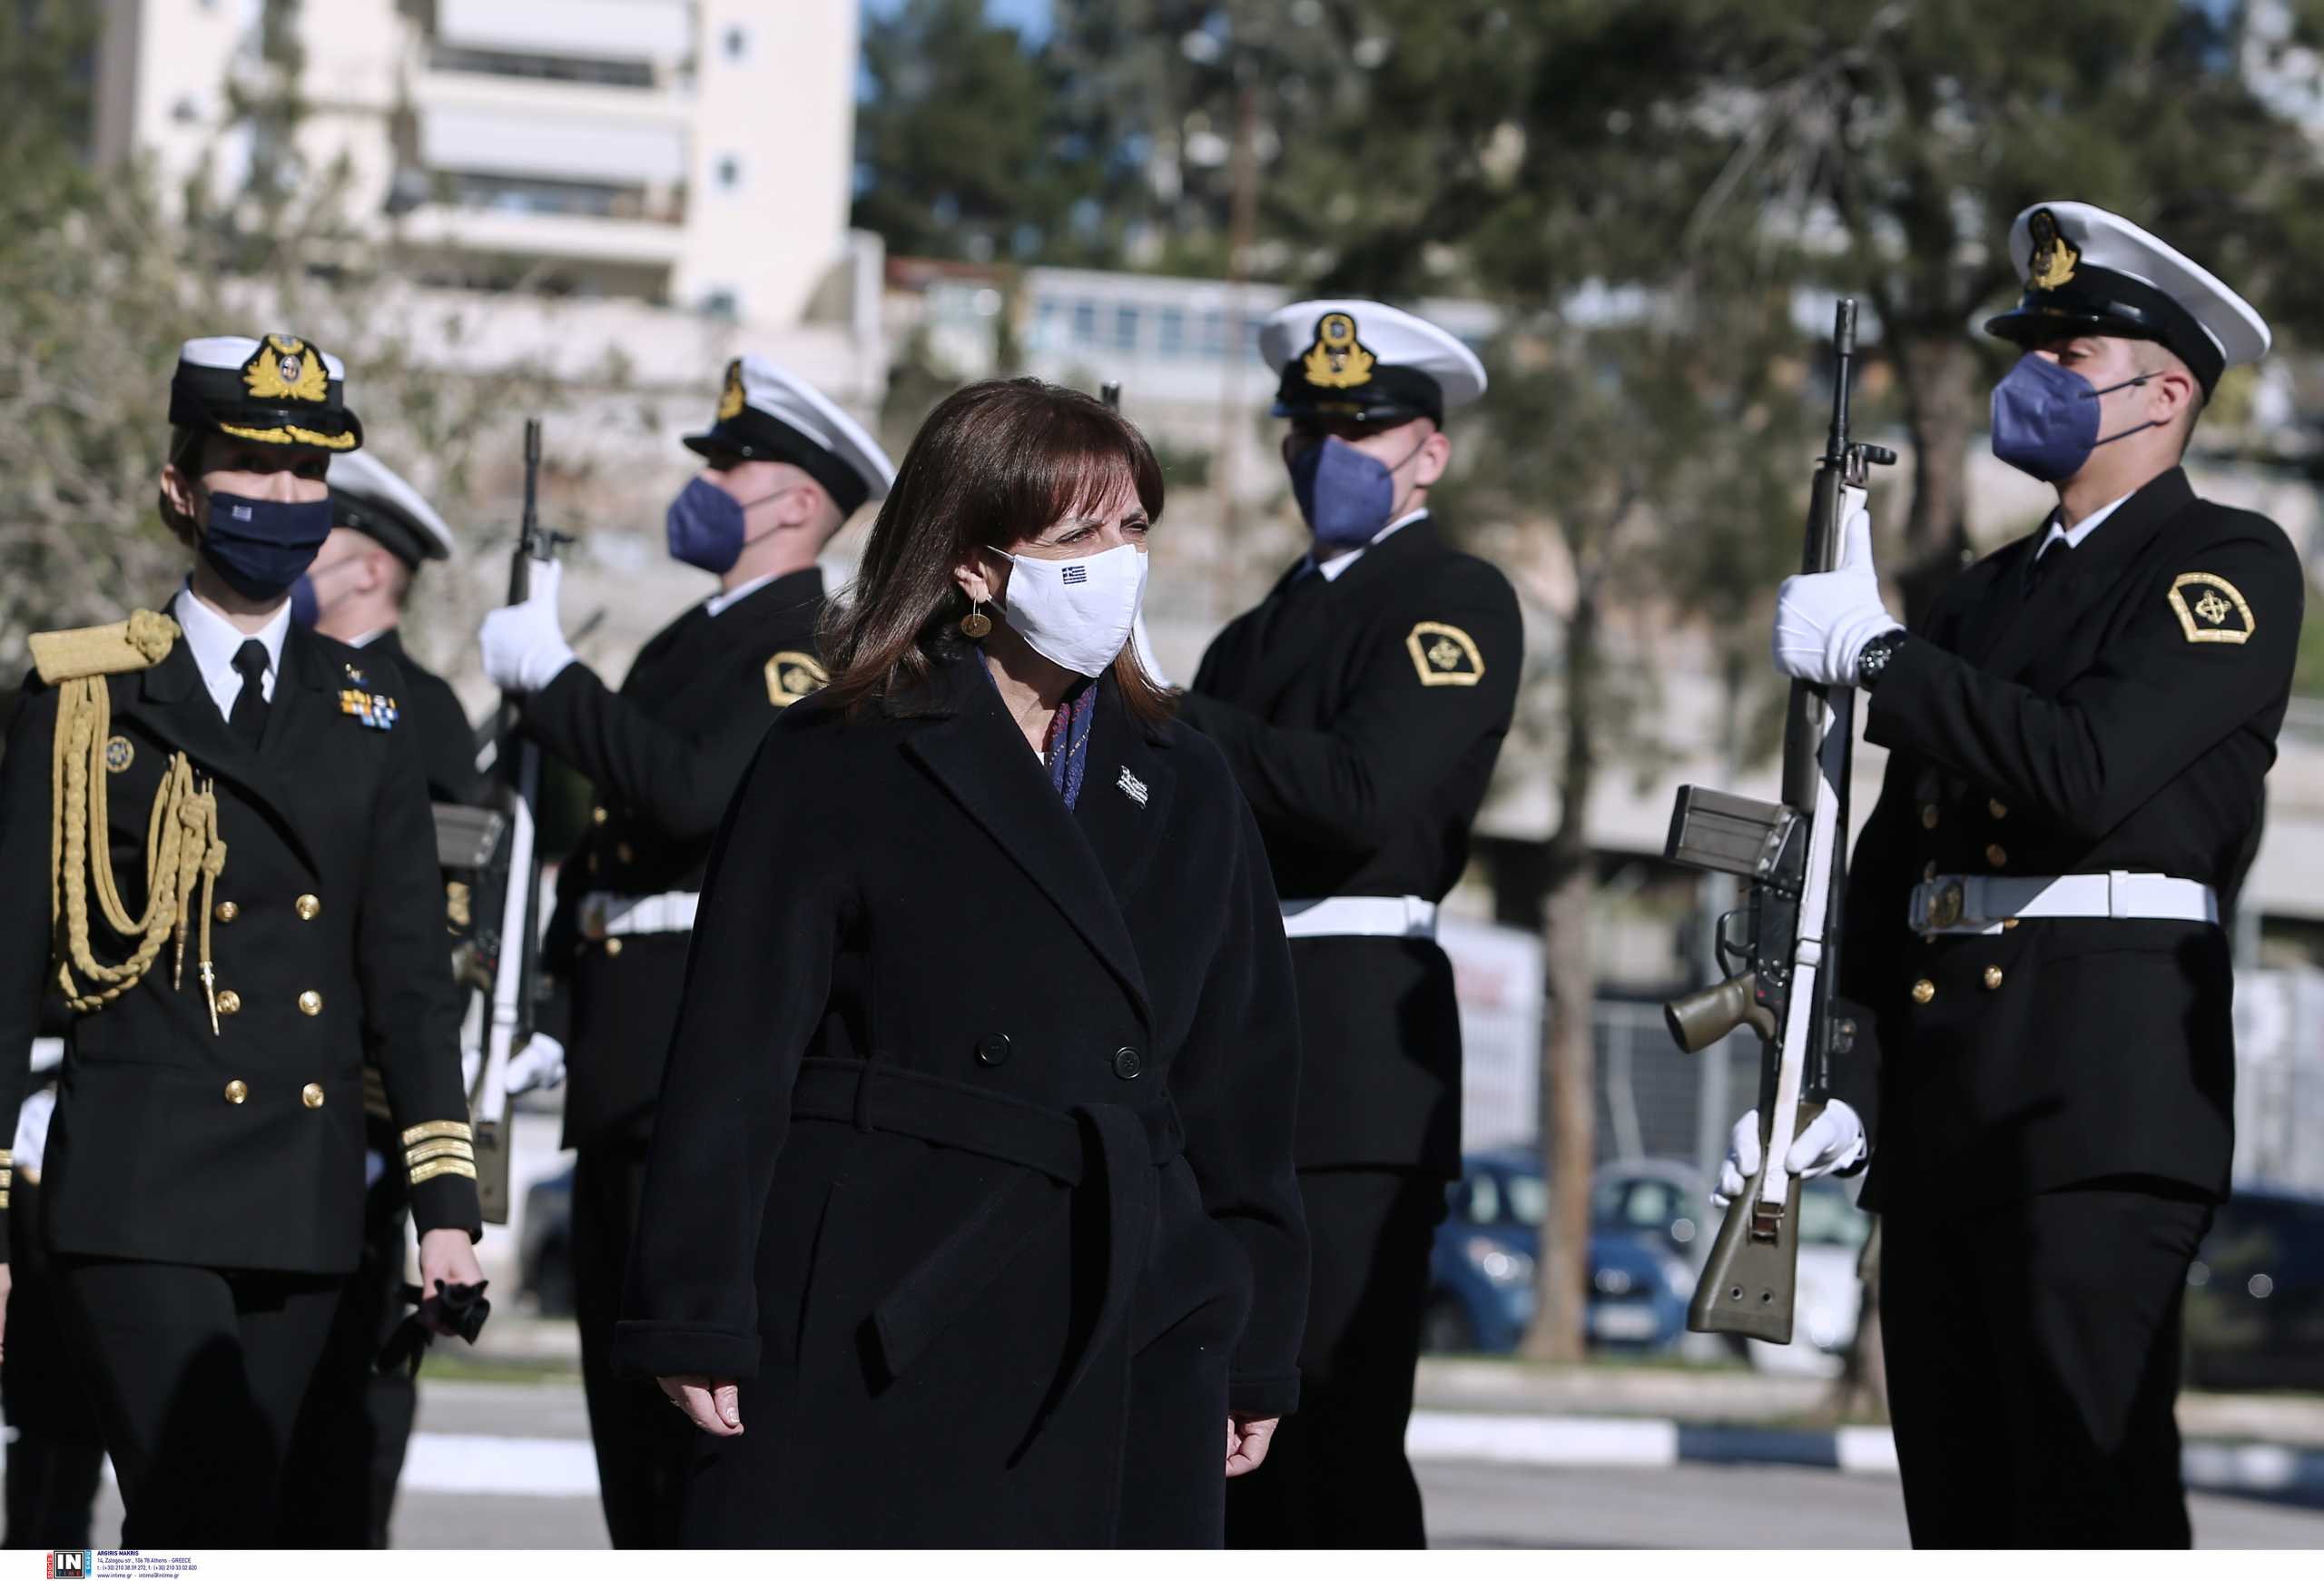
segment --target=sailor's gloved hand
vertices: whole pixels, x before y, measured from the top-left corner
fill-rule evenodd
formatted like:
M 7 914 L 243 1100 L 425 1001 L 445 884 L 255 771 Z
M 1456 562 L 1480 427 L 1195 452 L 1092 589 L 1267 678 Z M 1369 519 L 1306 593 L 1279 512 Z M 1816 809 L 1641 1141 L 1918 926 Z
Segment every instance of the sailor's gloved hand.
M 534 564 L 530 573 L 530 590 L 525 601 L 497 609 L 487 615 L 479 632 L 484 670 L 490 680 L 505 691 L 528 693 L 542 690 L 576 656 L 562 634 L 557 603 L 563 567 L 556 561 Z
M 1795 1139 L 1784 1160 L 1787 1172 L 1808 1181 L 1855 1166 L 1865 1158 L 1870 1145 L 1860 1116 L 1844 1101 L 1833 1100 Z M 1759 1115 L 1755 1108 L 1736 1122 L 1712 1203 L 1723 1209 L 1744 1192 L 1749 1180 L 1760 1168 Z
M 510 1057 L 507 1065 L 506 1091 L 512 1097 L 538 1089 L 543 1091 L 561 1084 L 566 1077 L 566 1056 L 561 1042 L 543 1033 L 534 1032 L 522 1050 Z
M 1832 571 L 1791 577 L 1783 584 L 1779 596 L 1772 645 L 1775 666 L 1781 675 L 1817 685 L 1854 687 L 1858 681 L 1858 663 L 1864 647 L 1876 637 L 1903 627 L 1883 605 L 1872 556 L 1870 519 L 1863 489 L 1846 489 L 1840 565 Z

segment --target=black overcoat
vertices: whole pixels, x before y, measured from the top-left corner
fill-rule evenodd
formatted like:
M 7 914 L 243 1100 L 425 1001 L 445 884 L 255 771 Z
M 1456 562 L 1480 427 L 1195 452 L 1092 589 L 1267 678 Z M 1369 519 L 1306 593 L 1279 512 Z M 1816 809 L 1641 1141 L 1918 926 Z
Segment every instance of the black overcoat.
M 824 603 L 821 571 L 812 567 L 773 580 L 713 615 L 697 604 L 642 647 L 617 693 L 580 663 L 572 664 L 523 706 L 526 733 L 593 782 L 592 823 L 558 872 L 557 904 L 544 946 L 544 966 L 567 983 L 571 995 L 564 1143 L 574 1148 L 645 1133 L 677 1011 L 690 935 L 680 931 L 592 939 L 583 924 L 582 901 L 591 891 L 632 896 L 698 890 L 721 817 L 766 730 L 781 712 L 822 683 L 814 631 Z
M 2257 850 L 2268 772 L 2290 693 L 2304 599 L 2304 570 L 2282 530 L 2262 517 L 2199 499 L 2176 469 L 2133 494 L 2050 575 L 2028 578 L 2042 533 L 2015 542 L 1965 572 L 1943 593 L 1869 696 L 1866 739 L 1892 750 L 1880 799 L 1855 850 L 1841 969 L 1850 997 L 1875 1009 L 1878 1069 L 1852 1072 L 1846 1092 L 1877 1118 L 1868 1201 L 1986 1205 L 2110 1176 L 2156 1177 L 2224 1199 L 2231 1163 L 2234 1063 L 2231 961 L 2226 930 L 2201 921 L 2034 919 L 1990 935 L 1920 935 L 1909 924 L 1909 895 L 1925 875 L 2155 873 L 2214 885 L 2230 904 Z
M 1205 654 L 1183 716 L 1218 744 L 1254 808 L 1279 891 L 1286 902 L 1348 895 L 1443 898 L 1466 868 L 1472 827 L 1512 718 L 1522 665 L 1522 618 L 1513 589 L 1497 567 L 1451 548 L 1429 517 L 1400 528 L 1332 580 L 1295 566 L 1260 605 L 1228 625 Z M 1432 939 L 1335 935 L 1292 941 L 1307 1054 L 1296 1144 L 1300 1167 L 1400 1167 L 1455 1178 L 1460 1171 L 1462 1065 L 1459 1010 L 1450 960 Z
M 129 909 L 142 909 L 149 810 L 172 753 L 186 752 L 199 778 L 214 782 L 225 861 L 213 897 L 212 936 L 221 1015 L 215 1033 L 197 972 L 199 920 L 188 938 L 182 985 L 172 986 L 172 948 L 117 1002 L 74 1018 L 43 1176 L 52 1249 L 63 1254 L 334 1274 L 357 1266 L 365 1221 L 364 1062 L 378 1065 L 397 1127 L 468 1123 L 434 838 L 419 752 L 408 733 L 365 724 L 361 698 L 399 701 L 405 682 L 391 661 L 294 627 L 288 632 L 262 738 L 254 751 L 229 729 L 182 639 L 150 668 L 108 677 L 112 717 L 106 789 L 113 867 Z M 50 962 L 51 772 L 58 693 L 31 677 L 0 768 L 0 1112 L 16 1112 Z M 417 1228 L 481 1230 L 473 1174 L 434 1172 L 411 1192 Z M 90 931 L 100 961 L 122 962 L 133 944 L 113 934 L 92 898 Z
M 1250 815 L 1215 748 L 1176 723 L 1149 740 L 1103 682 L 1083 791 L 1070 814 L 973 659 L 940 667 L 916 717 L 843 716 L 819 698 L 793 707 L 770 733 L 729 814 L 712 867 L 660 1104 L 616 1360 L 633 1373 L 741 1378 L 743 1436 L 702 1441 L 684 1518 L 690 1541 L 715 1545 L 1215 1545 L 1222 1540 L 1225 1416 L 1292 1409 L 1308 1265 L 1290 1145 L 1298 1060 L 1296 1011 L 1275 896 Z

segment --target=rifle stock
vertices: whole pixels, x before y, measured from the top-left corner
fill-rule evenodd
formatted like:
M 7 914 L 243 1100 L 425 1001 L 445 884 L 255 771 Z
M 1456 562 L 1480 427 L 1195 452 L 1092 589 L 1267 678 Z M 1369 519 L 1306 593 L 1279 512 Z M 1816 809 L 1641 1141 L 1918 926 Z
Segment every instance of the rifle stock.
M 1820 1113 L 1830 1092 L 1833 1057 L 1846 1052 L 1855 1029 L 1833 1013 L 1839 962 L 1855 697 L 1852 688 L 1827 688 L 1794 682 L 1787 703 L 1780 804 L 1768 804 L 1690 786 L 1680 792 L 1666 848 L 1667 858 L 1700 870 L 1733 874 L 1748 882 L 1748 903 L 1721 920 L 1718 954 L 1726 965 L 1729 922 L 1746 920 L 1741 963 L 1723 983 L 1666 1005 L 1666 1020 L 1679 1045 L 1691 1053 L 1711 1049 L 1736 1029 L 1748 1026 L 1760 1040 L 1760 1167 L 1727 1211 L 1690 1303 L 1688 1325 L 1696 1331 L 1736 1333 L 1782 1345 L 1791 1340 L 1796 1291 L 1800 1181 L 1782 1167 L 1796 1137 Z M 1827 448 L 1815 474 L 1802 558 L 1803 573 L 1828 571 L 1838 563 L 1852 491 L 1866 488 L 1870 465 L 1894 462 L 1893 452 L 1849 439 L 1850 374 L 1856 349 L 1856 303 L 1844 298 L 1836 312 L 1833 413 Z

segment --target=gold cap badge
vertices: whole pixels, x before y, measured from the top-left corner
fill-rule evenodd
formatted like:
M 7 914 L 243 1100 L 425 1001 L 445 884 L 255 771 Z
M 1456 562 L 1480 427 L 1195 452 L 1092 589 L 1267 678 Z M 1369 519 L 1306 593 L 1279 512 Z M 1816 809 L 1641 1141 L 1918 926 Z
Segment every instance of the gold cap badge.
M 730 361 L 716 413 L 717 421 L 728 421 L 740 415 L 744 406 L 744 398 L 741 360 Z
M 2034 247 L 2029 266 L 2028 283 L 2038 290 L 2053 291 L 2073 280 L 2082 253 L 2063 233 L 2053 212 L 2045 208 L 2035 211 L 2028 220 L 2029 232 Z
M 328 372 L 320 356 L 301 340 L 269 334 L 243 367 L 242 376 L 252 399 L 268 401 L 288 400 L 322 403 L 328 397 Z
M 1351 314 L 1336 311 L 1324 314 L 1317 323 L 1315 341 L 1302 359 L 1305 380 L 1310 385 L 1329 389 L 1349 389 L 1370 382 L 1376 357 L 1359 341 L 1356 321 Z

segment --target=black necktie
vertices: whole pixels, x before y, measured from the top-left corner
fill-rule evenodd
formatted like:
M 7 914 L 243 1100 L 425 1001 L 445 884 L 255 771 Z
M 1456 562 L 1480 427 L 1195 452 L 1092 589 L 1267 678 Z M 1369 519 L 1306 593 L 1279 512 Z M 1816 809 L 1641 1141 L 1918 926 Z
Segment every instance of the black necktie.
M 2030 568 L 2025 580 L 2024 595 L 2030 598 L 2062 571 L 2073 548 L 2071 540 L 2056 537 L 2045 542 Z
M 255 748 L 261 739 L 269 706 L 263 688 L 263 679 L 270 662 L 265 644 L 255 638 L 245 640 L 233 657 L 233 667 L 242 678 L 242 685 L 234 701 L 228 723 L 244 745 Z

